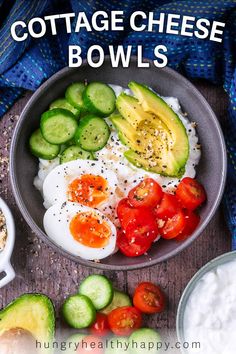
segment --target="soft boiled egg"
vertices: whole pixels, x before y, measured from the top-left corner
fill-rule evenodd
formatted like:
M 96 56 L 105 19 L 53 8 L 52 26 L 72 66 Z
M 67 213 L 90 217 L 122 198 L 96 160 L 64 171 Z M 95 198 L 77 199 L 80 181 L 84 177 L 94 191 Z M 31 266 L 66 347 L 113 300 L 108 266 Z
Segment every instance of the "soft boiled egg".
M 90 160 L 76 160 L 58 166 L 51 171 L 47 176 L 44 182 L 43 187 L 44 206 L 47 208 L 58 202 L 68 201 L 77 203 L 92 208 L 98 209 L 112 220 L 115 220 L 116 216 L 115 211 L 117 203 L 120 198 L 119 194 L 118 181 L 115 173 L 109 169 L 104 161 L 102 162 Z
M 44 228 L 48 236 L 58 245 L 72 254 L 88 260 L 98 260 L 109 256 L 115 251 L 117 234 L 116 228 L 112 222 L 98 210 L 76 203 L 66 201 L 62 203 L 56 203 L 47 210 L 44 216 Z

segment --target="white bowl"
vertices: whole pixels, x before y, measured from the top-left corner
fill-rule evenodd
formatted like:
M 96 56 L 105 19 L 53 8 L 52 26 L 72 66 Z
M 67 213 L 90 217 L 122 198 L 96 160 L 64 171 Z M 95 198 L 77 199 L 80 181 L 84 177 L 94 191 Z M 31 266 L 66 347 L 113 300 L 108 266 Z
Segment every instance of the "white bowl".
M 232 252 L 225 253 L 212 260 L 206 264 L 195 274 L 186 287 L 183 293 L 178 306 L 176 322 L 176 327 L 178 340 L 182 343 L 187 342 L 187 339 L 185 335 L 184 328 L 184 320 L 185 310 L 189 299 L 193 291 L 199 282 L 205 274 L 215 269 L 220 265 L 223 265 L 231 261 L 235 261 L 236 257 L 236 251 L 230 251 Z M 190 352 L 182 347 L 181 354 L 187 354 Z
M 10 260 L 12 253 L 15 241 L 15 227 L 14 220 L 12 214 L 10 210 L 1 197 L 0 200 L 0 208 L 5 217 L 6 221 L 7 235 L 6 245 L 2 251 L 0 251 L 0 274 L 4 272 L 5 276 L 1 279 L 0 280 L 0 288 L 1 288 L 10 282 L 15 278 L 15 272 L 11 265 Z

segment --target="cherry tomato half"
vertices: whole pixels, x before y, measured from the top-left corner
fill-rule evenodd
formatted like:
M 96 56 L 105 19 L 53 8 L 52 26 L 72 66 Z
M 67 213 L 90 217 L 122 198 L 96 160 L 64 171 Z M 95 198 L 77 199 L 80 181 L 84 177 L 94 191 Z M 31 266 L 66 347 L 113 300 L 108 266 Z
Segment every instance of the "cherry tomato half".
M 177 197 L 181 202 L 183 206 L 184 207 L 190 210 L 194 210 L 195 209 L 205 202 L 207 197 L 206 194 L 204 187 L 195 179 L 189 177 L 185 177 L 179 184 L 176 191 L 176 195 Z
M 78 354 L 103 354 L 104 352 L 102 339 L 98 337 L 90 335 L 88 336 L 86 336 L 80 344 L 79 342 L 79 346 L 76 352 Z
M 127 307 L 122 307 L 115 309 L 108 314 L 108 321 L 111 329 L 114 334 L 120 336 L 129 336 L 134 330 L 139 328 L 141 327 L 142 319 L 141 312 L 140 314 L 139 310 L 134 307 L 130 306 L 125 306 Z
M 119 201 L 117 208 L 117 214 L 121 224 L 122 228 L 126 228 L 130 221 L 136 219 L 136 216 L 138 213 L 137 209 L 134 209 L 130 204 L 128 198 L 124 198 Z
M 176 237 L 182 233 L 184 229 L 185 225 L 185 216 L 183 212 L 184 211 L 179 210 L 175 215 L 165 221 L 165 223 L 163 227 L 159 229 L 159 232 L 162 237 L 166 239 L 171 239 Z
M 151 178 L 146 178 L 141 182 L 129 192 L 128 197 L 128 198 L 130 202 L 133 207 L 143 207 L 141 206 L 150 207 L 155 207 L 160 201 L 162 197 L 163 193 L 162 189 L 158 183 L 154 180 Z
M 130 221 L 125 230 L 125 234 L 127 238 L 131 243 L 133 242 L 137 242 L 140 244 L 149 244 L 154 241 L 157 237 L 159 233 L 156 219 L 152 210 L 148 208 L 139 208 L 139 213 L 137 214 L 135 219 Z
M 117 245 L 119 249 L 125 256 L 130 257 L 137 257 L 142 255 L 148 251 L 151 246 L 151 243 L 148 244 L 148 243 L 135 242 L 129 241 L 123 231 L 119 231 L 117 237 Z
M 156 209 L 155 211 L 157 218 L 165 220 L 172 217 L 180 210 L 180 206 L 177 199 L 175 195 L 166 193 L 164 193 L 163 197 L 160 204 Z
M 175 238 L 175 240 L 180 241 L 182 241 L 191 236 L 197 227 L 200 221 L 200 216 L 193 211 L 185 210 L 184 209 L 185 219 L 185 226 L 181 234 Z
M 142 312 L 148 314 L 152 314 L 161 312 L 165 309 L 166 303 L 166 298 L 163 292 L 160 288 L 161 287 L 157 286 L 150 282 L 144 282 L 139 284 L 135 291 L 133 299 L 134 306 L 140 310 Z
M 97 312 L 96 316 L 96 320 L 90 328 L 90 333 L 94 335 L 103 336 L 107 336 L 105 335 L 109 334 L 109 329 L 110 331 L 108 320 L 106 315 L 101 313 Z

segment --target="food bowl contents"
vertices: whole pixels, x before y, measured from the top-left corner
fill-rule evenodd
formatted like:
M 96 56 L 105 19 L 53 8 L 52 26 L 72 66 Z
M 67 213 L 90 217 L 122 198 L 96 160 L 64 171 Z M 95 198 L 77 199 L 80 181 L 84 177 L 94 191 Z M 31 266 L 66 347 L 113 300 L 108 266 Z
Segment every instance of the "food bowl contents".
M 32 354 L 37 352 L 37 354 L 45 353 L 45 349 L 39 349 L 36 351 L 36 341 L 40 343 L 50 343 L 54 340 L 55 320 L 54 309 L 51 300 L 44 295 L 38 294 L 24 294 L 15 300 L 2 310 L 0 312 L 0 350 L 1 354 L 6 354 L 10 353 L 15 354 Z
M 196 229 L 200 221 L 200 217 L 196 210 L 206 199 L 206 194 L 203 186 L 194 179 L 185 176 L 178 185 L 175 195 L 164 192 L 158 183 L 153 178 L 146 178 L 135 187 L 129 191 L 128 197 L 121 199 L 117 207 L 117 214 L 120 222 L 121 228 L 119 228 L 117 243 L 119 250 L 128 257 L 137 257 L 147 252 L 150 248 L 160 237 L 164 239 L 174 239 L 177 241 L 182 241 L 189 237 Z
M 200 348 L 192 350 L 191 353 L 203 353 L 212 354 L 221 353 L 230 354 L 235 353 L 236 349 L 235 337 L 236 327 L 236 280 L 235 276 L 236 268 L 236 259 L 217 266 L 214 269 L 206 273 L 198 282 L 190 295 L 185 309 L 183 326 L 184 336 L 185 340 L 190 342 L 194 340 L 201 343 Z
M 133 339 L 144 338 L 141 333 L 149 335 L 145 340 L 151 339 L 152 335 L 157 335 L 160 342 L 160 337 L 158 333 L 151 329 L 141 328 L 142 324 L 142 314 L 150 314 L 159 313 L 165 310 L 166 304 L 166 298 L 161 288 L 153 283 L 147 282 L 140 283 L 137 287 L 134 294 L 133 300 L 126 294 L 113 288 L 113 285 L 109 279 L 102 275 L 90 275 L 90 276 L 83 280 L 79 287 L 79 292 L 67 298 L 62 306 L 62 313 L 65 321 L 70 327 L 82 330 L 87 329 L 88 332 L 78 333 L 76 337 L 70 337 L 70 339 L 81 341 L 87 335 L 94 336 L 101 338 L 113 335 L 124 338 L 129 337 Z
M 7 239 L 7 231 L 6 220 L 5 216 L 0 208 L 0 251 L 2 251 L 5 247 Z
M 116 243 L 116 227 L 107 217 L 97 210 L 78 203 L 64 202 L 55 204 L 46 211 L 44 218 L 44 227 L 47 234 L 57 244 L 72 254 L 79 255 L 85 259 L 99 260 L 108 256 L 115 251 Z
M 47 210 L 44 217 L 44 227 L 47 234 L 55 243 L 72 254 L 85 259 L 98 261 L 113 254 L 119 248 L 122 253 L 130 257 L 144 255 L 159 238 L 182 240 L 191 235 L 196 228 L 200 219 L 194 210 L 206 200 L 205 191 L 194 178 L 196 173 L 195 169 L 200 159 L 200 147 L 195 127 L 182 112 L 178 100 L 172 97 L 162 98 L 151 89 L 136 82 L 129 82 L 129 89 L 97 82 L 84 83 L 76 82 L 67 87 L 64 98 L 59 98 L 50 105 L 49 110 L 41 115 L 40 128 L 31 135 L 29 144 L 32 154 L 39 158 L 39 170 L 34 182 L 35 187 L 42 193 L 44 205 Z M 149 199 L 134 195 L 138 189 L 140 193 L 150 192 Z M 131 222 L 121 216 L 126 213 L 133 217 Z

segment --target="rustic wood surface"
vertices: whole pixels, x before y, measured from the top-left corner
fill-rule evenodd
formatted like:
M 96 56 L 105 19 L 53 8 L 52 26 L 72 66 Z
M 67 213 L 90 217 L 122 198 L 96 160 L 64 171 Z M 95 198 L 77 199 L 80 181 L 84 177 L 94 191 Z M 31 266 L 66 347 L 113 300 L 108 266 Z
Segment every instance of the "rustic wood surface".
M 16 274 L 15 280 L 0 291 L 0 303 L 3 307 L 14 298 L 24 293 L 31 292 L 45 293 L 54 301 L 57 313 L 64 298 L 76 291 L 81 279 L 90 274 L 96 270 L 81 266 L 61 256 L 39 240 L 33 233 L 23 219 L 15 203 L 10 184 L 8 167 L 9 145 L 15 124 L 23 108 L 31 95 L 31 92 L 22 97 L 14 106 L 0 121 L 0 154 L 1 158 L 0 187 L 0 194 L 12 209 L 16 224 L 16 243 L 12 261 Z M 96 273 L 104 273 L 113 281 L 116 287 L 132 294 L 135 287 L 140 281 L 149 280 L 160 284 L 164 288 L 169 300 L 168 310 L 160 315 L 148 317 L 146 324 L 153 327 L 174 329 L 177 308 L 180 297 L 187 283 L 196 272 L 200 268 L 207 262 L 217 256 L 230 250 L 231 244 L 230 237 L 225 224 L 222 209 L 220 207 L 215 216 L 203 234 L 187 249 L 177 256 L 154 267 L 140 270 L 115 272 L 109 271 Z M 197 82 L 196 85 L 206 98 L 215 112 L 223 127 L 227 112 L 227 98 L 222 88 L 214 86 L 204 82 Z

